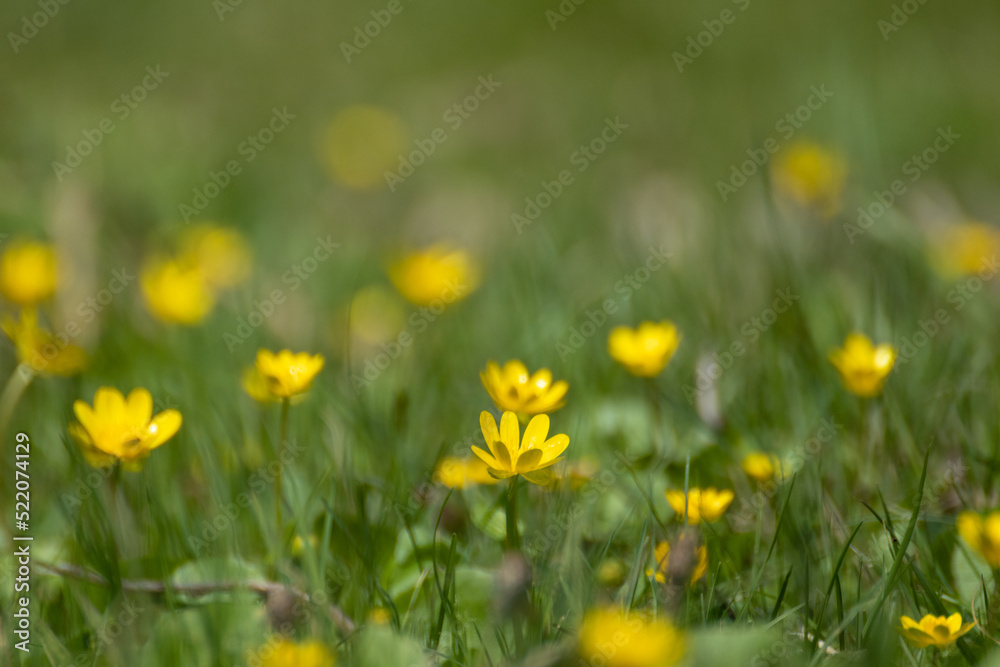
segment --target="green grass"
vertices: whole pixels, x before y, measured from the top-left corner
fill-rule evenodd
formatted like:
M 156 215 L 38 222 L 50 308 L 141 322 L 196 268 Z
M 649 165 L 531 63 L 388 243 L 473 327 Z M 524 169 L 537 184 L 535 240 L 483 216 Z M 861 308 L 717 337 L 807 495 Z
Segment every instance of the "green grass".
M 671 55 L 730 3 L 701 6 L 583 4 L 552 32 L 543 5 L 410 5 L 349 65 L 337 46 L 380 5 L 328 7 L 313 2 L 272 7 L 247 1 L 220 22 L 210 4 L 187 2 L 160 9 L 105 2 L 69 3 L 19 52 L 2 60 L 7 120 L 0 129 L 0 233 L 54 238 L 74 266 L 55 310 L 58 325 L 75 320 L 92 358 L 85 373 L 72 378 L 36 378 L 24 392 L 4 437 L 31 435 L 32 653 L 12 649 L 13 546 L 0 555 L 0 663 L 15 665 L 241 665 L 286 620 L 296 638 L 319 638 L 347 665 L 579 664 L 572 651 L 583 612 L 602 602 L 655 611 L 685 630 L 691 665 L 935 664 L 901 641 L 898 616 L 960 612 L 997 638 L 997 581 L 955 535 L 956 513 L 996 507 L 999 463 L 998 286 L 991 280 L 977 293 L 932 271 L 924 228 L 960 216 L 996 222 L 996 7 L 982 1 L 958 8 L 929 2 L 886 42 L 876 27 L 893 6 L 856 2 L 823 8 L 753 1 L 695 62 L 678 73 Z M 519 589 L 517 567 L 503 561 L 505 486 L 449 491 L 432 481 L 441 456 L 470 453 L 481 410 L 494 409 L 477 376 L 488 360 L 512 358 L 570 381 L 567 405 L 551 415 L 553 431 L 570 435 L 569 460 L 593 459 L 598 470 L 581 488 L 546 490 L 523 483 L 518 511 L 531 582 Z M 170 328 L 147 316 L 136 279 L 90 322 L 76 310 L 122 267 L 135 275 L 145 257 L 170 245 L 183 228 L 177 208 L 284 104 L 299 116 L 203 212 L 243 230 L 256 252 L 254 277 L 224 298 L 199 328 Z M 351 379 L 373 355 L 349 347 L 346 310 L 359 288 L 390 285 L 383 268 L 392 251 L 441 238 L 475 251 L 485 271 L 479 290 L 434 319 L 370 386 L 357 391 Z M 504 84 L 397 190 L 350 191 L 329 179 L 318 147 L 329 118 L 348 104 L 373 103 L 397 112 L 415 140 L 442 125 L 441 114 L 491 72 Z M 826 224 L 775 202 L 765 169 L 723 203 L 715 184 L 774 132 L 774 124 L 824 82 L 835 94 L 797 134 L 841 147 L 851 169 L 843 213 Z M 182 411 L 183 429 L 137 472 L 106 479 L 87 466 L 67 432 L 74 399 L 88 400 L 101 385 L 149 388 L 158 404 Z M 322 352 L 328 362 L 311 392 L 288 415 L 295 460 L 284 468 L 285 532 L 275 530 L 272 462 L 279 437 L 279 406 L 257 406 L 239 387 L 258 346 Z M 676 542 L 682 528 L 663 497 L 688 484 L 733 489 L 737 496 L 725 519 L 696 528 L 710 555 L 706 579 L 674 596 L 645 577 L 657 540 Z M 826 355 L 854 328 L 901 348 L 942 308 L 949 320 L 892 373 L 882 397 L 863 401 L 845 391 Z M 649 383 L 627 375 L 605 352 L 612 325 L 673 319 L 685 338 L 666 371 Z M 59 182 L 50 166 L 157 62 L 171 74 L 70 177 Z M 949 124 L 962 136 L 865 235 L 850 240 L 843 227 Z M 510 219 L 615 115 L 630 126 L 520 235 Z M 738 467 L 744 453 L 759 449 L 802 461 L 794 479 L 760 492 Z M 736 342 L 746 347 L 716 383 L 715 408 L 688 400 L 704 355 L 724 354 Z M 940 664 L 991 664 L 998 660 L 993 640 L 974 628 Z M 288 299 L 231 352 L 224 338 L 276 288 Z M 281 278 L 328 235 L 341 246 L 296 290 Z M 642 267 L 652 246 L 671 253 L 667 263 L 626 296 L 619 283 Z M 12 445 L 1 462 L 5 536 L 12 506 Z M 576 348 L 573 335 L 609 299 L 615 312 Z M 753 324 L 785 289 L 798 297 L 771 325 Z M 25 1 L 0 12 L 10 31 L 38 7 Z M 271 583 L 287 584 L 313 601 L 283 604 Z M 15 369 L 9 345 L 0 356 L 0 382 Z M 388 610 L 388 628 L 368 620 L 375 608 Z M 404 323 L 418 310 L 398 299 Z

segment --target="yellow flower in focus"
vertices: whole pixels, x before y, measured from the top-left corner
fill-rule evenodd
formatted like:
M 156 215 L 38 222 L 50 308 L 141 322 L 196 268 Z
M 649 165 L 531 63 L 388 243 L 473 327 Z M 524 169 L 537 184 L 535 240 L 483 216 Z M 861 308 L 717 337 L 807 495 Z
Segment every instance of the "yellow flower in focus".
M 665 320 L 659 323 L 643 322 L 636 330 L 622 325 L 613 329 L 608 340 L 608 350 L 611 357 L 622 365 L 632 374 L 641 377 L 653 377 L 660 373 L 669 362 L 680 344 L 681 336 L 672 322 Z
M 482 484 L 496 484 L 498 480 L 491 476 L 485 463 L 478 458 L 445 457 L 438 465 L 434 474 L 434 480 L 448 488 L 462 489 Z
M 535 484 L 543 485 L 551 482 L 552 474 L 548 467 L 557 462 L 569 443 L 569 437 L 562 433 L 547 439 L 550 423 L 548 416 L 543 414 L 533 417 L 525 429 L 523 442 L 520 437 L 519 421 L 516 414 L 508 411 L 503 413 L 499 431 L 493 416 L 484 410 L 480 417 L 481 428 L 490 453 L 472 445 L 473 452 L 486 463 L 490 475 L 497 479 L 504 479 L 519 475 Z
M 938 648 L 944 648 L 953 643 L 973 627 L 974 623 L 963 624 L 961 613 L 955 613 L 948 617 L 940 616 L 926 615 L 918 622 L 907 616 L 902 616 L 900 632 L 912 643 L 918 648 L 924 648 L 932 645 Z
M 321 354 L 311 355 L 305 352 L 293 353 L 288 349 L 275 353 L 265 349 L 259 349 L 255 366 L 264 383 L 267 392 L 273 396 L 282 399 L 290 398 L 308 391 L 317 375 L 326 362 Z M 250 389 L 244 384 L 249 394 Z
M 933 241 L 932 257 L 935 267 L 946 277 L 953 277 L 975 274 L 983 270 L 987 262 L 1000 252 L 1000 230 L 993 226 L 978 222 L 970 222 L 950 226 Z
M 213 289 L 231 288 L 243 282 L 251 273 L 252 257 L 250 249 L 242 234 L 233 228 L 206 223 L 193 226 L 184 236 L 181 243 L 181 257 L 183 263 L 195 266 L 200 270 L 206 283 Z
M 897 354 L 894 347 L 887 343 L 881 344 L 876 347 L 868 336 L 855 332 L 848 335 L 843 347 L 831 351 L 829 358 L 840 374 L 844 385 L 848 390 L 862 397 L 874 397 L 881 393 L 886 378 L 893 368 Z
M 37 312 L 31 308 L 25 308 L 21 313 L 19 322 L 5 316 L 2 328 L 15 344 L 19 363 L 26 365 L 37 373 L 70 376 L 80 372 L 86 364 L 86 354 L 81 348 L 75 345 L 64 343 L 50 332 L 43 329 L 38 325 Z
M 776 158 L 773 174 L 775 187 L 781 195 L 799 205 L 813 209 L 823 218 L 828 219 L 837 214 L 841 208 L 848 170 L 846 162 L 840 155 L 816 143 L 802 141 L 789 146 Z
M 389 266 L 389 276 L 398 291 L 408 300 L 418 306 L 434 306 L 441 308 L 465 298 L 479 286 L 479 270 L 472 258 L 467 252 L 460 250 L 453 250 L 443 245 L 436 245 L 408 255 Z
M 579 652 L 581 657 L 591 665 L 605 667 L 669 667 L 677 663 L 684 656 L 685 646 L 683 635 L 666 620 L 652 620 L 638 614 L 628 614 L 616 607 L 606 607 L 590 611 L 583 620 L 579 633 Z
M 366 190 L 386 181 L 393 190 L 396 184 L 389 176 L 396 175 L 399 183 L 410 173 L 397 173 L 401 156 L 408 147 L 408 133 L 399 116 L 382 108 L 364 105 L 356 105 L 344 109 L 335 116 L 327 131 L 324 144 L 326 162 L 336 180 L 351 189 Z
M 565 404 L 564 397 L 568 390 L 568 382 L 561 380 L 553 383 L 553 376 L 550 370 L 543 368 L 531 375 L 524 364 L 517 360 L 510 360 L 501 368 L 495 361 L 489 361 L 485 370 L 480 373 L 481 381 L 496 406 L 502 410 L 516 412 L 523 415 L 532 415 L 551 412 L 560 408 Z
M 752 452 L 744 457 L 741 466 L 744 472 L 750 477 L 759 483 L 764 483 L 776 477 L 781 478 L 781 464 L 776 456 L 759 452 Z
M 53 246 L 49 244 L 22 240 L 11 242 L 0 257 L 0 291 L 7 300 L 20 306 L 31 306 L 48 299 L 54 294 L 58 280 L 57 262 Z
M 286 640 L 280 640 L 275 646 L 262 648 L 257 652 L 261 660 L 259 664 L 263 667 L 334 667 L 336 661 L 333 653 L 324 645 L 317 641 L 311 641 L 300 643 L 296 643 Z
M 721 517 L 734 499 L 734 492 L 730 490 L 719 491 L 710 487 L 703 489 L 695 488 L 689 489 L 687 504 L 688 523 L 692 525 L 700 523 L 703 519 L 709 522 L 714 521 Z M 685 495 L 683 490 L 668 490 L 665 494 L 668 502 L 677 515 L 679 520 L 683 520 L 685 512 Z
M 988 565 L 994 569 L 1000 568 L 1000 511 L 993 511 L 984 517 L 974 512 L 966 511 L 959 515 L 956 525 L 958 533 L 967 544 L 985 560 Z
M 197 324 L 205 318 L 214 306 L 215 298 L 201 271 L 197 266 L 181 261 L 156 259 L 146 265 L 141 276 L 141 284 L 146 303 L 151 313 L 163 322 L 178 324 L 189 326 Z
M 659 583 L 665 583 L 668 570 L 669 560 L 670 544 L 665 541 L 661 541 L 655 548 L 654 555 L 657 565 L 656 569 L 646 569 L 646 577 L 655 576 L 655 580 Z M 705 576 L 708 562 L 707 557 L 707 548 L 704 544 L 697 548 L 698 561 L 694 568 L 690 581 L 693 584 Z
M 69 432 L 79 445 L 86 460 L 94 467 L 108 467 L 120 460 L 130 469 L 136 469 L 152 450 L 163 444 L 177 433 L 182 423 L 182 416 L 177 410 L 169 409 L 152 416 L 153 404 L 151 394 L 145 388 L 135 388 L 126 399 L 121 392 L 112 387 L 100 387 L 95 394 L 93 408 L 81 399 L 75 402 L 73 408 L 78 421 L 69 425 Z

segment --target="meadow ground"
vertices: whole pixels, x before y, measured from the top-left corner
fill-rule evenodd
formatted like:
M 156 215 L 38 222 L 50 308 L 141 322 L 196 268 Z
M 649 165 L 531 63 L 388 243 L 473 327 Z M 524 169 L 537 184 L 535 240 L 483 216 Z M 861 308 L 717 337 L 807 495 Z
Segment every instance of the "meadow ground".
M 0 353 L 0 508 L 0 663 L 5 665 L 240 666 L 592 665 L 599 667 L 1000 664 L 1000 430 L 998 108 L 999 9 L 993 3 L 847 2 L 826 7 L 746 0 L 687 6 L 577 2 L 424 5 L 403 0 L 352 6 L 185 1 L 169 4 L 8 2 L 0 12 L 5 44 L 0 138 L 0 292 L 7 343 Z

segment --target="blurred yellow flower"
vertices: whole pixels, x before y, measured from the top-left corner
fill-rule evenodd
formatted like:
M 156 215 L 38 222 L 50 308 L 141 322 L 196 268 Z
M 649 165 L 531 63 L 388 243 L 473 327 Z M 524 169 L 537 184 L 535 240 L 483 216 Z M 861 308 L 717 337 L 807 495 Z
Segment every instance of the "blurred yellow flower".
M 665 320 L 659 323 L 643 322 L 636 330 L 622 325 L 613 329 L 608 340 L 608 350 L 611 357 L 622 365 L 632 374 L 641 377 L 653 377 L 660 373 L 669 362 L 680 344 L 681 336 L 672 322 Z
M 201 322 L 213 308 L 215 301 L 214 294 L 197 265 L 175 260 L 156 259 L 148 262 L 141 275 L 141 284 L 146 303 L 151 313 L 163 322 L 192 326 Z
M 776 159 L 773 172 L 774 183 L 779 194 L 797 204 L 815 210 L 821 217 L 828 219 L 837 214 L 841 208 L 848 170 L 845 160 L 836 152 L 817 143 L 800 141 L 784 149 Z
M 893 346 L 887 343 L 875 346 L 871 340 L 863 334 L 855 332 L 848 335 L 843 347 L 831 350 L 829 358 L 840 374 L 844 385 L 848 390 L 862 397 L 873 397 L 881 393 L 886 378 L 893 368 L 897 354 Z
M 391 616 L 388 610 L 383 607 L 377 607 L 370 610 L 368 617 L 369 622 L 378 625 L 386 625 L 391 621 Z
M 57 262 L 54 247 L 49 244 L 23 240 L 17 240 L 11 242 L 0 257 L 0 292 L 10 302 L 23 306 L 30 306 L 48 299 L 54 294 L 58 280 Z
M 478 484 L 496 484 L 498 480 L 490 475 L 485 462 L 478 458 L 446 457 L 439 462 L 434 474 L 434 480 L 448 488 L 462 489 L 474 486 Z
M 583 620 L 579 633 L 579 652 L 582 659 L 595 666 L 618 667 L 669 667 L 679 662 L 686 650 L 683 635 L 666 620 L 659 619 L 653 620 L 638 614 L 629 614 L 616 607 L 605 607 L 590 611 Z
M 991 260 L 994 255 L 1000 254 L 1000 231 L 997 227 L 979 222 L 968 222 L 950 226 L 932 240 L 932 260 L 939 272 L 948 277 L 976 274 L 984 269 L 984 262 Z
M 778 458 L 773 455 L 760 452 L 752 452 L 744 457 L 741 466 L 744 472 L 750 477 L 759 483 L 763 483 L 775 478 L 776 474 L 780 479 L 781 475 L 781 464 Z
M 315 378 L 326 362 L 321 354 L 311 355 L 305 352 L 293 353 L 288 349 L 275 353 L 265 349 L 259 349 L 256 359 L 256 369 L 262 379 L 267 392 L 280 399 L 292 398 L 309 390 Z M 244 384 L 249 394 L 250 389 Z
M 958 533 L 967 544 L 985 560 L 988 565 L 994 569 L 1000 569 L 1000 509 L 983 516 L 971 511 L 962 512 L 958 517 L 956 525 Z
M 665 541 L 661 541 L 655 548 L 654 555 L 657 566 L 655 569 L 647 568 L 646 573 L 647 577 L 655 575 L 655 580 L 659 583 L 665 583 L 669 562 L 670 544 Z M 705 576 L 707 569 L 707 549 L 704 544 L 697 548 L 698 561 L 693 570 L 690 582 L 693 584 Z
M 564 398 L 568 388 L 568 382 L 561 380 L 553 383 L 553 375 L 549 369 L 543 368 L 530 375 L 525 365 L 517 360 L 510 360 L 502 368 L 494 361 L 490 361 L 480 375 L 482 384 L 497 407 L 502 410 L 516 412 L 523 415 L 532 415 L 551 412 L 560 408 L 565 404 Z
M 555 480 L 557 484 L 568 485 L 570 489 L 576 490 L 583 486 L 599 472 L 599 463 L 595 460 L 591 458 L 584 458 L 579 460 L 564 464 L 553 469 L 557 479 Z
M 193 265 L 200 270 L 206 283 L 213 289 L 222 289 L 234 287 L 244 281 L 250 275 L 252 260 L 250 248 L 242 234 L 234 228 L 221 226 L 210 223 L 201 223 L 190 228 L 182 238 L 180 255 L 182 263 Z
M 407 326 L 406 318 L 407 314 L 402 308 L 399 298 L 394 292 L 375 284 L 361 289 L 353 297 L 348 310 L 352 346 L 359 345 L 367 348 L 376 347 L 380 343 L 397 339 Z
M 86 364 L 86 354 L 80 347 L 68 343 L 64 343 L 50 332 L 41 328 L 38 323 L 37 312 L 32 308 L 26 308 L 21 311 L 19 322 L 7 316 L 4 317 L 2 328 L 15 344 L 19 363 L 26 365 L 37 373 L 70 376 L 80 372 Z
M 480 417 L 481 428 L 490 453 L 472 445 L 473 452 L 486 463 L 490 475 L 497 479 L 504 479 L 519 475 L 535 484 L 543 485 L 551 482 L 552 474 L 548 467 L 557 462 L 569 443 L 569 437 L 562 433 L 547 439 L 550 423 L 548 416 L 543 414 L 533 417 L 526 427 L 522 442 L 517 414 L 508 411 L 503 413 L 499 431 L 493 416 L 484 410 Z
M 900 630 L 904 637 L 918 648 L 924 648 L 932 645 L 938 648 L 944 648 L 953 643 L 973 627 L 974 623 L 963 624 L 961 613 L 955 613 L 948 617 L 940 616 L 926 615 L 918 622 L 905 615 L 901 617 L 901 626 Z
M 479 286 L 479 270 L 471 256 L 463 250 L 455 250 L 443 245 L 435 245 L 420 251 L 412 253 L 393 263 L 389 268 L 389 276 L 398 291 L 408 300 L 418 306 L 434 306 L 440 309 L 467 297 Z
M 297 644 L 287 640 L 280 640 L 274 647 L 265 647 L 259 650 L 261 667 L 333 667 L 336 661 L 333 653 L 324 645 L 317 641 L 309 641 Z
M 79 445 L 86 460 L 94 467 L 109 467 L 120 459 L 129 470 L 138 467 L 151 451 L 164 443 L 176 434 L 182 424 L 182 416 L 177 410 L 169 409 L 152 416 L 153 404 L 151 394 L 144 388 L 135 388 L 126 399 L 120 391 L 112 387 L 100 387 L 95 394 L 93 408 L 81 399 L 75 402 L 73 408 L 78 421 L 70 424 L 69 433 Z
M 693 488 L 689 489 L 687 504 L 688 523 L 692 525 L 700 523 L 703 519 L 709 522 L 714 521 L 721 517 L 734 499 L 734 492 L 730 490 L 719 491 L 710 487 L 705 489 Z M 685 495 L 683 490 L 668 490 L 665 494 L 668 502 L 677 515 L 679 520 L 683 520 L 685 512 Z
M 387 181 L 386 174 L 394 172 L 408 144 L 408 133 L 401 119 L 395 113 L 379 107 L 364 105 L 354 105 L 346 108 L 336 115 L 327 130 L 324 145 L 326 162 L 336 180 L 352 189 L 365 190 Z

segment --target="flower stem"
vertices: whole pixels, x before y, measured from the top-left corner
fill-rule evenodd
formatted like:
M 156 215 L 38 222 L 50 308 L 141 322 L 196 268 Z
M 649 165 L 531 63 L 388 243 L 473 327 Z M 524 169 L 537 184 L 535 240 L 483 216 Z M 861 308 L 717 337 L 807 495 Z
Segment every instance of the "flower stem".
M 0 435 L 5 434 L 9 422 L 15 408 L 21 396 L 30 383 L 35 374 L 26 364 L 19 364 L 11 375 L 0 396 Z
M 276 449 L 277 455 L 276 454 L 277 469 L 275 485 L 275 503 L 276 531 L 279 544 L 278 552 L 279 558 L 281 554 L 282 532 L 282 514 L 281 510 L 282 498 L 282 467 L 281 454 L 284 450 L 287 434 L 288 417 L 289 407 L 289 398 L 283 398 L 281 404 L 280 429 L 280 435 L 278 445 Z
M 517 522 L 517 496 L 519 475 L 511 476 L 508 492 L 506 512 L 506 525 L 507 543 L 508 549 L 515 551 L 520 551 L 521 545 Z

